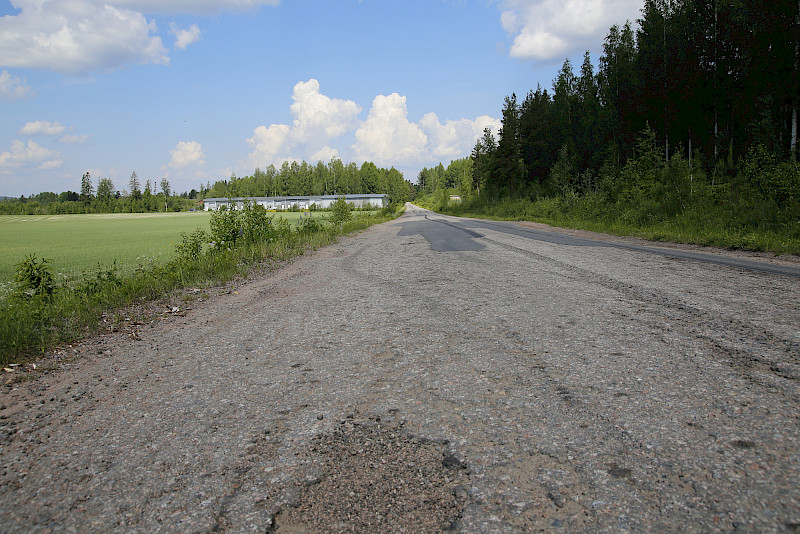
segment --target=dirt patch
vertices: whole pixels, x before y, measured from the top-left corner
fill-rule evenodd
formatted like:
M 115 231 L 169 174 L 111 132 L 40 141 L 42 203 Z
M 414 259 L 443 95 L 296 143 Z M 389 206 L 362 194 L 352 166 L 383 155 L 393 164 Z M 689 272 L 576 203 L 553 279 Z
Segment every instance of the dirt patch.
M 440 532 L 454 529 L 461 515 L 467 496 L 468 469 L 445 444 L 422 440 L 405 431 L 402 422 L 386 421 L 377 416 L 366 418 L 351 414 L 332 430 L 313 439 L 305 452 L 308 474 L 295 486 L 286 490 L 281 508 L 275 517 L 274 533 L 324 532 Z

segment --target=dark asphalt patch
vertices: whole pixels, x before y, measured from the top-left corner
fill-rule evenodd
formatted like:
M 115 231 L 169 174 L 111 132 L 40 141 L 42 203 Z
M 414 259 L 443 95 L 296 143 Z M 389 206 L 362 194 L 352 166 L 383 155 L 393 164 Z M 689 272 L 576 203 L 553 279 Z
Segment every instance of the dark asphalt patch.
M 791 266 L 773 264 L 738 258 L 673 249 L 649 247 L 614 241 L 599 241 L 556 233 L 521 227 L 514 223 L 491 221 L 469 220 L 458 220 L 459 225 L 465 231 L 471 228 L 479 229 L 485 228 L 540 241 L 569 246 L 611 247 L 681 259 L 709 263 L 753 271 L 777 274 L 793 277 L 800 278 L 800 268 Z M 456 225 L 449 222 L 446 224 Z
M 422 235 L 430 244 L 432 250 L 441 252 L 464 251 L 479 251 L 484 249 L 485 245 L 474 241 L 474 239 L 484 237 L 480 234 L 452 223 L 436 219 L 429 219 L 426 215 L 425 219 L 404 222 L 398 236 Z

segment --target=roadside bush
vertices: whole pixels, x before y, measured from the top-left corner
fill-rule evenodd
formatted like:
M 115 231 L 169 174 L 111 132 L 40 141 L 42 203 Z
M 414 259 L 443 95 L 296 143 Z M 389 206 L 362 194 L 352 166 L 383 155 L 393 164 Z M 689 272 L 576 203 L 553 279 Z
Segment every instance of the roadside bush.
M 263 206 L 246 201 L 240 216 L 240 224 L 241 226 L 240 235 L 247 243 L 253 243 L 272 240 L 276 237 L 272 227 L 272 218 Z
M 212 213 L 209 224 L 211 229 L 211 238 L 216 247 L 223 248 L 227 245 L 231 246 L 235 244 L 241 233 L 240 212 L 234 209 L 228 210 L 223 207 L 219 210 Z
M 437 193 L 437 197 L 436 201 L 437 205 L 437 211 L 443 211 L 447 210 L 449 204 L 450 196 L 448 189 L 440 189 Z
M 322 224 L 315 218 L 310 215 L 306 217 L 301 217 L 298 222 L 297 229 L 297 233 L 311 233 L 319 231 L 322 229 Z
M 77 288 L 78 292 L 87 295 L 94 295 L 110 287 L 121 285 L 123 281 L 119 274 L 116 261 L 113 261 L 111 267 L 105 268 L 98 264 L 95 274 L 85 276 L 82 282 Z
M 388 204 L 380 210 L 380 215 L 384 217 L 388 217 L 393 215 L 398 209 L 398 205 L 396 204 Z
M 343 196 L 337 199 L 331 206 L 331 213 L 329 220 L 334 226 L 339 226 L 350 220 L 352 218 L 351 207 Z
M 201 254 L 204 245 L 208 239 L 208 235 L 202 228 L 197 228 L 195 231 L 188 235 L 182 231 L 181 236 L 181 242 L 175 245 L 175 247 L 178 259 L 183 260 L 196 260 Z
M 48 260 L 43 258 L 38 262 L 34 253 L 26 257 L 23 261 L 16 265 L 17 269 L 15 279 L 17 286 L 16 294 L 20 297 L 27 299 L 37 296 L 48 298 L 56 291 L 56 285 L 54 276 Z
M 761 194 L 767 199 L 774 200 L 780 207 L 785 207 L 800 199 L 800 165 L 796 162 L 789 161 L 780 163 L 760 145 L 751 149 L 745 162 L 743 172 L 747 180 L 756 186 Z

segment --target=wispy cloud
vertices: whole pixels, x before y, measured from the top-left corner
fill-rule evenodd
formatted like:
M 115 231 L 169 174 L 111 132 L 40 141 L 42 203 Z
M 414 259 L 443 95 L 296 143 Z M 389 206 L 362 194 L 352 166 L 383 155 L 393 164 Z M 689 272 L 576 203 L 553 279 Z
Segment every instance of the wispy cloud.
M 35 91 L 28 85 L 26 78 L 14 76 L 4 69 L 0 74 L 0 100 L 15 100 L 29 98 L 35 95 Z
M 53 122 L 45 121 L 35 121 L 26 123 L 19 131 L 19 135 L 35 136 L 40 135 L 60 135 L 65 131 L 65 127 L 57 121 Z
M 87 134 L 80 135 L 74 134 L 68 134 L 59 138 L 58 143 L 72 145 L 85 144 L 89 140 L 91 136 Z
M 181 29 L 174 23 L 170 23 L 171 32 L 176 38 L 174 48 L 183 50 L 191 44 L 199 40 L 201 31 L 197 25 L 193 24 L 187 29 Z

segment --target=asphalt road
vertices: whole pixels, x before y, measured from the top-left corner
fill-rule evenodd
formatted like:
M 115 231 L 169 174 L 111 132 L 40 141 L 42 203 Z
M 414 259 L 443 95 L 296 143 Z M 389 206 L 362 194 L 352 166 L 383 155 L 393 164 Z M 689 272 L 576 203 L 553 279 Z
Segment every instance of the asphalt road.
M 514 224 L 454 219 L 411 207 L 404 216 L 306 256 L 273 273 L 188 305 L 193 308 L 139 328 L 135 336 L 108 335 L 76 348 L 82 356 L 65 369 L 4 387 L 0 409 L 0 531 L 235 532 L 426 532 L 450 529 L 460 532 L 797 532 L 800 528 L 800 284 L 796 266 L 721 252 L 701 252 L 536 229 Z

